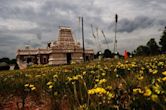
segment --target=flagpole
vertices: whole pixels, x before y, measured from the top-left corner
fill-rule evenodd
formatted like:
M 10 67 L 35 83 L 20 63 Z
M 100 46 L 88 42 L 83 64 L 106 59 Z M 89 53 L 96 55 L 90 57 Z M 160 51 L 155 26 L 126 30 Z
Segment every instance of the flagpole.
M 117 41 L 116 37 L 117 29 L 118 15 L 116 13 L 115 18 L 115 35 L 114 48 L 114 53 L 117 52 Z
M 83 51 L 83 60 L 85 63 L 85 53 L 84 40 L 84 28 L 83 21 L 83 17 L 81 17 L 82 23 L 82 39 Z

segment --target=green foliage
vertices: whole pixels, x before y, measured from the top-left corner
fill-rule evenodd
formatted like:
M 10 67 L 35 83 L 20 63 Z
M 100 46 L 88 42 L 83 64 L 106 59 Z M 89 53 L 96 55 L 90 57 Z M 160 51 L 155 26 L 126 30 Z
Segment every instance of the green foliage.
M 136 53 L 138 55 L 149 55 L 150 53 L 150 49 L 146 46 L 142 46 L 142 45 L 138 47 L 137 46 Z
M 166 28 L 165 26 L 165 30 L 164 30 L 159 42 L 159 43 L 161 46 L 161 50 L 162 52 L 166 52 Z
M 1 57 L 0 62 L 6 62 L 8 64 L 16 64 L 16 59 L 12 59 L 10 60 L 9 58 L 5 57 L 3 58 L 2 59 Z
M 1 58 L 0 61 L 1 62 L 5 62 L 9 64 L 10 60 L 9 58 L 3 57 L 5 58 Z
M 151 38 L 147 43 L 147 47 L 149 48 L 151 56 L 152 55 L 156 55 L 160 53 L 159 47 L 156 42 L 154 38 Z

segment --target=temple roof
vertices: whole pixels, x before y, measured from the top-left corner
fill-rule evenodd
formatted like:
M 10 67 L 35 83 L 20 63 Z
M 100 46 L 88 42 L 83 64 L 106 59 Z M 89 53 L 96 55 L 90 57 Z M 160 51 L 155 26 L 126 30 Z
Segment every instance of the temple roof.
M 62 53 L 63 51 L 63 53 L 67 51 L 65 50 L 70 50 L 72 52 L 82 52 L 83 49 L 80 47 L 80 43 L 77 43 L 75 42 L 73 37 L 72 34 L 71 28 L 67 27 L 60 27 L 59 30 L 59 35 L 58 40 L 48 45 L 52 45 L 45 49 L 32 49 L 30 48 L 20 49 L 17 51 L 17 55 L 30 55 L 45 54 L 50 54 L 52 51 Z M 87 49 L 86 48 L 85 53 L 93 53 L 93 50 L 91 49 Z
M 60 27 L 59 31 L 59 35 L 58 40 L 57 42 L 61 44 L 73 44 L 74 46 L 75 42 L 73 38 L 71 28 L 67 27 Z

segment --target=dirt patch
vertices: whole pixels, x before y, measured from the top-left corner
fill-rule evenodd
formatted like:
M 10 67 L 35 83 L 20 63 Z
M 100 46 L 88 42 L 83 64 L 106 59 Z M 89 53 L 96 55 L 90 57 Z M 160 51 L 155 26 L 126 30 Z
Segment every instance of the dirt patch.
M 28 96 L 25 101 L 25 105 L 24 109 L 25 108 L 24 110 L 51 110 L 50 106 L 51 102 L 50 99 L 45 97 L 39 100 L 35 101 L 33 98 L 33 97 Z M 22 102 L 21 98 L 17 97 L 13 97 L 11 98 L 7 101 L 5 102 L 0 104 L 0 110 L 22 110 Z

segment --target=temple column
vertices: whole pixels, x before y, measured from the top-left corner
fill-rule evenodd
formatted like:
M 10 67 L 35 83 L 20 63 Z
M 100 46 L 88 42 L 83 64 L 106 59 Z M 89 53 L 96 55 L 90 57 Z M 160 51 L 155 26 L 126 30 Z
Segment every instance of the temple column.
M 37 63 L 40 64 L 41 64 L 41 60 L 40 55 L 37 55 Z

